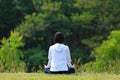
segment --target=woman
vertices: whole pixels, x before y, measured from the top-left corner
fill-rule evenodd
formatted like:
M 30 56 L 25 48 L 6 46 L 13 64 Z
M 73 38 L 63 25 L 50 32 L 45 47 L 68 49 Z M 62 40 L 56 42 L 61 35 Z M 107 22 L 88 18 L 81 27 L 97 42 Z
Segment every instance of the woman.
M 45 71 L 43 72 L 48 73 L 69 73 L 67 74 L 71 73 L 74 73 L 75 71 L 74 67 L 71 63 L 71 59 L 69 47 L 68 46 L 63 44 L 64 40 L 64 37 L 62 33 L 60 32 L 56 32 L 55 37 L 54 35 L 54 40 L 55 44 L 51 46 L 50 46 L 48 54 L 48 64 L 43 66 L 45 67 Z

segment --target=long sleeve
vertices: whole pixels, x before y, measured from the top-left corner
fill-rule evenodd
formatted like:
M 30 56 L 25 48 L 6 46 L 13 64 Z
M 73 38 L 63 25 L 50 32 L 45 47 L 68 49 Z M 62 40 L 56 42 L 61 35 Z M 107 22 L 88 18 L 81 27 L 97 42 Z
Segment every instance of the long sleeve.
M 68 67 L 72 67 L 71 61 L 71 57 L 69 48 L 68 46 L 67 53 L 67 63 Z
M 49 48 L 48 55 L 48 63 L 46 67 L 49 68 L 51 67 L 51 58 L 52 60 L 51 55 L 51 48 Z

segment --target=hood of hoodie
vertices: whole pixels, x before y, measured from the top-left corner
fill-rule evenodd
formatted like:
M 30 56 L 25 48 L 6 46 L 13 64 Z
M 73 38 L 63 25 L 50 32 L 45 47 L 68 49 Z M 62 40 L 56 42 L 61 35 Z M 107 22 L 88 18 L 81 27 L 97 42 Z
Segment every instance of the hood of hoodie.
M 63 50 L 64 46 L 64 44 L 61 44 L 57 43 L 54 45 L 54 49 L 58 52 L 61 52 Z

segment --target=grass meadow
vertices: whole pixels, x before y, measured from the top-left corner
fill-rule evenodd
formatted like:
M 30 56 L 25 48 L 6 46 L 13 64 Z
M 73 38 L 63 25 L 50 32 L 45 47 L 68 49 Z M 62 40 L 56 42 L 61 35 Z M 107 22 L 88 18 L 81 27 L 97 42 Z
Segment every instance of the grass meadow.
M 95 73 L 97 74 L 93 73 L 82 73 L 76 74 L 78 73 L 74 74 L 69 74 L 71 75 L 65 74 L 51 74 L 37 73 L 0 73 L 0 80 L 120 80 L 120 74 L 114 74 L 100 73 Z

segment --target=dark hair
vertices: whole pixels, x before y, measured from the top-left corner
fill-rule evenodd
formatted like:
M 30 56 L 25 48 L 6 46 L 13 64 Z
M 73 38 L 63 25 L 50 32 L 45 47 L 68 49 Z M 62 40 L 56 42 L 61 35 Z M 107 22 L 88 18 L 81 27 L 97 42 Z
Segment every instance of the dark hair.
M 57 43 L 63 43 L 64 41 L 64 37 L 62 33 L 60 32 L 56 32 L 54 38 L 54 42 Z

